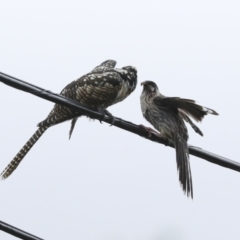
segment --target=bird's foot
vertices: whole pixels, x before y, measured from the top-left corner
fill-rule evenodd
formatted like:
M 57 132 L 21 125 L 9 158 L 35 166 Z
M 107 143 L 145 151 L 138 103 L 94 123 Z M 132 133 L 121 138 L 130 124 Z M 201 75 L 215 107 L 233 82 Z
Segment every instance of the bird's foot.
M 105 114 L 110 117 L 112 121 L 110 125 L 111 127 L 115 122 L 115 118 L 109 111 L 105 109 Z
M 112 121 L 110 126 L 112 126 L 115 122 L 115 118 L 108 110 L 105 109 L 101 110 L 102 115 L 102 119 L 99 120 L 101 124 L 102 122 L 106 117 L 105 115 L 106 115 L 111 118 Z
M 148 138 L 151 138 L 153 133 L 155 136 L 156 134 L 156 136 L 165 140 L 165 141 L 164 145 L 166 146 L 170 146 L 171 144 L 167 137 L 162 133 L 160 133 L 157 131 L 149 127 L 143 126 L 145 125 L 140 124 L 139 126 L 142 128 L 144 128 L 148 133 Z
M 151 138 L 152 134 L 159 136 L 162 135 L 160 133 L 149 127 L 143 126 L 145 125 L 140 124 L 139 127 L 144 128 L 148 133 L 148 138 Z
M 99 118 L 99 121 L 102 125 L 102 121 L 105 120 L 106 116 L 105 115 L 105 111 L 102 109 L 98 109 L 98 110 L 101 114 L 102 116 L 100 120 Z

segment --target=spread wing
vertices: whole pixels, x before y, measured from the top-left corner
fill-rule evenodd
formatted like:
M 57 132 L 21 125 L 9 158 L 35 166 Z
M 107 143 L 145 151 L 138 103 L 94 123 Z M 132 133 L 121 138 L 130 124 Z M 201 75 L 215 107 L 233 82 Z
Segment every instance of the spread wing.
M 180 110 L 179 111 L 179 116 L 183 118 L 183 120 L 189 123 L 196 133 L 197 133 L 202 136 L 203 136 L 203 134 L 199 128 L 194 124 L 188 116 L 189 115 L 185 114 L 186 113 Z
M 205 115 L 210 114 L 217 115 L 219 114 L 215 111 L 209 108 L 196 104 L 194 100 L 188 99 L 184 99 L 177 97 L 162 97 L 164 98 L 159 97 L 155 97 L 153 101 L 154 101 L 154 103 L 160 107 L 175 109 L 177 109 L 181 110 L 191 117 L 197 121 L 202 121 Z

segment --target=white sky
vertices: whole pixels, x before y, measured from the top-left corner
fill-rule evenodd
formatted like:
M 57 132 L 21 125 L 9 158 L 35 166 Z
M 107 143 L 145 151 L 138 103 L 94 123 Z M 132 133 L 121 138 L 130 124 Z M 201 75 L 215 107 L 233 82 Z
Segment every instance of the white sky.
M 240 51 L 240 1 L 102 1 L 0 1 L 0 71 L 58 93 L 70 82 L 90 71 L 97 65 L 107 59 L 114 59 L 118 61 L 117 67 L 132 65 L 138 68 L 138 86 L 134 93 L 124 101 L 108 109 L 116 116 L 138 124 L 150 125 L 143 119 L 140 108 L 141 80 L 152 80 L 156 82 L 164 95 L 192 98 L 205 106 L 215 109 L 221 115 L 206 117 L 202 124 L 198 124 L 204 134 L 203 139 L 189 128 L 190 138 L 189 143 L 233 160 L 240 161 L 239 147 L 240 137 L 239 123 L 240 117 L 239 105 Z M 240 173 L 217 166 L 199 158 L 190 156 L 194 190 L 194 200 L 186 199 L 179 185 L 174 150 L 165 146 L 151 142 L 125 131 L 82 117 L 78 122 L 71 140 L 68 140 L 69 122 L 58 125 L 48 130 L 27 155 L 18 168 L 10 178 L 0 183 L 0 220 L 4 221 L 44 239 L 129 240 L 175 240 L 239 239 L 240 205 Z M 1 120 L 0 133 L 0 171 L 4 169 L 37 128 L 36 124 L 44 119 L 52 108 L 53 104 L 0 83 Z M 0 231 L 0 239 L 14 239 L 14 237 Z

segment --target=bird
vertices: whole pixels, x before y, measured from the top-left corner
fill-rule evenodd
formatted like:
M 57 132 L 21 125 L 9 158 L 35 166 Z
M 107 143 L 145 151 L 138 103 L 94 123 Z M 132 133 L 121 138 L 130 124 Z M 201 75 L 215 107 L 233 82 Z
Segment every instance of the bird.
M 156 83 L 152 81 L 145 81 L 140 84 L 144 87 L 143 88 L 140 99 L 141 110 L 144 118 L 153 125 L 154 128 L 159 132 L 159 136 L 165 139 L 175 147 L 177 167 L 179 175 L 179 181 L 184 193 L 189 197 L 193 198 L 193 190 L 192 177 L 189 158 L 189 154 L 187 142 L 189 137 L 187 128 L 184 121 L 190 124 L 194 131 L 203 137 L 203 134 L 199 128 L 192 122 L 191 118 L 200 123 L 206 114 L 218 115 L 218 113 L 210 108 L 204 107 L 196 103 L 194 100 L 177 97 L 167 97 L 161 94 Z M 151 129 L 141 125 L 148 131 L 151 133 Z M 152 133 L 155 133 L 154 129 Z
M 80 104 L 93 108 L 106 115 L 113 117 L 107 108 L 112 105 L 122 101 L 127 97 L 135 90 L 137 83 L 137 69 L 132 66 L 127 66 L 120 68 L 115 68 L 117 61 L 109 59 L 103 62 L 88 73 L 67 85 L 59 94 L 76 101 Z M 69 136 L 71 137 L 77 118 L 82 114 L 74 110 L 59 104 L 55 104 L 46 119 L 39 123 L 36 131 L 7 166 L 0 175 L 1 179 L 3 180 L 9 177 L 18 166 L 29 151 L 48 128 L 58 124 L 72 119 Z
M 97 73 L 99 74 L 110 70 L 115 68 L 115 67 L 117 63 L 115 60 L 107 60 L 105 61 L 99 65 L 94 68 L 91 72 L 92 73 Z M 70 130 L 69 133 L 69 139 L 70 139 L 76 123 L 78 119 L 81 115 L 78 116 L 72 119 L 71 124 Z M 109 116 L 109 112 L 104 112 L 107 113 Z

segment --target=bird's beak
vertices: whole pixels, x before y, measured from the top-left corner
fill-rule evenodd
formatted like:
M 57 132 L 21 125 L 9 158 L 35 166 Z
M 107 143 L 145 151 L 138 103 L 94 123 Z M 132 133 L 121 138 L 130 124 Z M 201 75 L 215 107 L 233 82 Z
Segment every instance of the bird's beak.
M 144 86 L 146 83 L 147 82 L 143 82 L 142 81 L 141 86 Z

